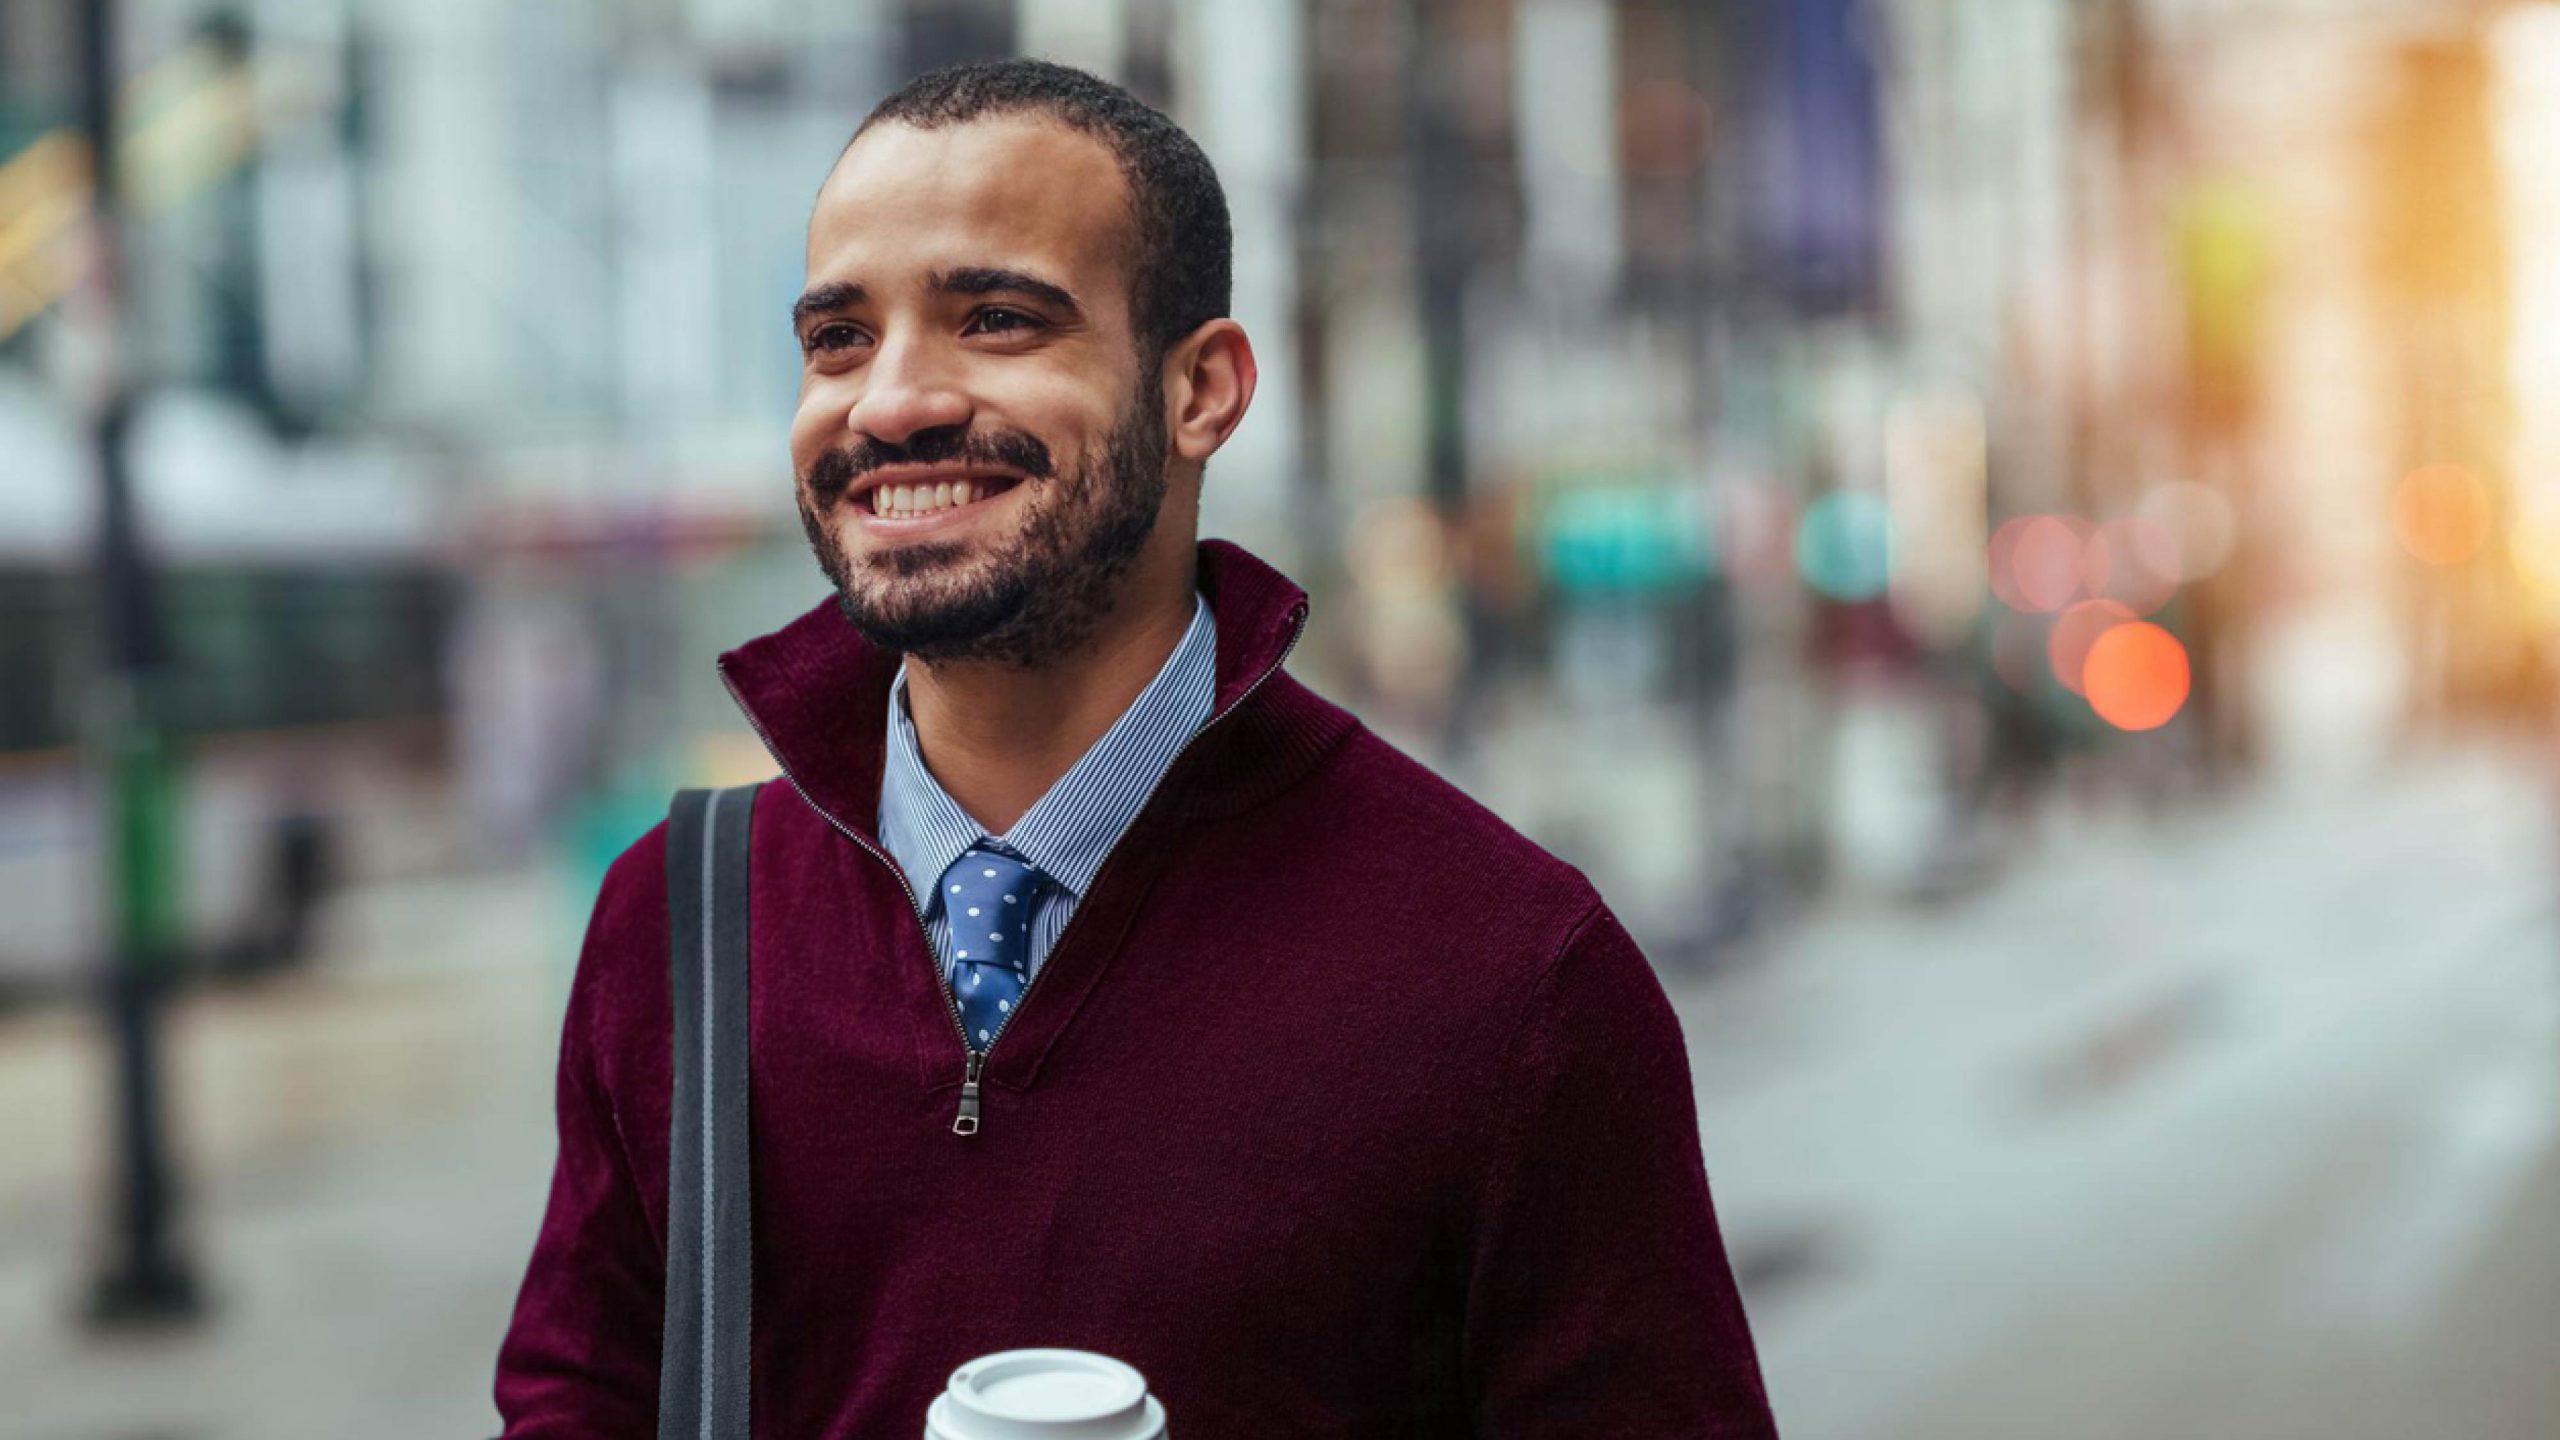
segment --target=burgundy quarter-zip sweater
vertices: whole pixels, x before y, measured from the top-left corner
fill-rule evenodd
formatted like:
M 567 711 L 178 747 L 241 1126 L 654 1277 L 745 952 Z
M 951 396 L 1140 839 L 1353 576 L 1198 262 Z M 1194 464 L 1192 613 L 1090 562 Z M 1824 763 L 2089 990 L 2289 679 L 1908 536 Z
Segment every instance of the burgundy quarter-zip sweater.
M 1238 547 L 1210 540 L 1198 552 L 1218 635 L 1212 715 L 1126 832 L 984 1063 L 979 1132 L 954 1134 L 968 1053 L 908 889 L 874 833 L 893 655 L 870 648 L 829 603 L 723 658 L 724 676 L 786 775 L 760 796 L 752 834 L 753 1431 L 761 1437 L 910 1440 L 951 1369 L 981 1353 L 1021 1346 L 1079 1346 L 1143 1370 L 1183 1440 L 1271 1437 L 1766 1437 L 1776 1433 L 1708 1195 L 1682 1034 L 1649 965 L 1586 880 L 1281 669 L 1308 612 L 1302 590 Z M 669 965 L 662 826 L 615 863 L 597 904 L 568 1001 L 557 1085 L 559 1153 L 547 1211 L 498 1361 L 496 1395 L 508 1438 L 654 1436 L 668 1174 Z

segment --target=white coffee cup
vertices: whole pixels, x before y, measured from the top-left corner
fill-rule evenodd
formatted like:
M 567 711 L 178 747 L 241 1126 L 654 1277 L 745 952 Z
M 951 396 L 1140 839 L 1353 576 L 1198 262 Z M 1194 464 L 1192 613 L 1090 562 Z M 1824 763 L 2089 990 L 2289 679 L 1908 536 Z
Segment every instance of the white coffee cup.
M 1106 1356 L 1072 1349 L 1034 1348 L 1005 1351 L 980 1357 L 954 1370 L 945 1392 L 934 1400 L 927 1413 L 924 1440 L 1166 1440 L 1165 1409 L 1148 1392 L 1143 1376 L 1131 1366 Z

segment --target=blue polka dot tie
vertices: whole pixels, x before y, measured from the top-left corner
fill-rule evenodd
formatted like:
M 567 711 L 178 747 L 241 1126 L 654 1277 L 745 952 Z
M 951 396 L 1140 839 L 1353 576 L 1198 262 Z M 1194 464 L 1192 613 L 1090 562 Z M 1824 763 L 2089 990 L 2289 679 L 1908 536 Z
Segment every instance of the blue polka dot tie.
M 967 851 L 944 872 L 940 888 L 948 924 L 951 980 L 969 1042 L 973 1049 L 984 1050 L 1011 1014 L 1028 980 L 1031 914 L 1040 873 L 1036 867 L 980 846 Z

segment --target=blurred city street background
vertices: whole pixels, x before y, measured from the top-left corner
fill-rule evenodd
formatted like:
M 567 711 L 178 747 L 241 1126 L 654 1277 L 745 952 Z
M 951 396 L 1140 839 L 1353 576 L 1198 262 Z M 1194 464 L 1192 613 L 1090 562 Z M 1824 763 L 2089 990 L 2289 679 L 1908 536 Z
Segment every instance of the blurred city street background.
M 489 1435 L 492 1364 L 546 1195 L 559 1012 L 601 870 L 685 786 L 771 774 L 710 663 L 824 594 L 793 514 L 785 437 L 799 366 L 787 323 L 809 199 L 854 123 L 904 77 L 947 61 L 1036 53 L 1112 75 L 1184 123 L 1219 165 L 1237 230 L 1236 303 L 1264 372 L 1251 417 L 1209 469 L 1204 519 L 1306 584 L 1315 610 L 1293 669 L 1589 874 L 1652 956 L 1688 1033 L 1708 1166 L 1783 1430 L 1794 1440 L 2560 1437 L 2560 737 L 2552 729 L 2560 564 L 2560 0 L 560 0 L 0 0 L 0 1435 L 87 1440 Z

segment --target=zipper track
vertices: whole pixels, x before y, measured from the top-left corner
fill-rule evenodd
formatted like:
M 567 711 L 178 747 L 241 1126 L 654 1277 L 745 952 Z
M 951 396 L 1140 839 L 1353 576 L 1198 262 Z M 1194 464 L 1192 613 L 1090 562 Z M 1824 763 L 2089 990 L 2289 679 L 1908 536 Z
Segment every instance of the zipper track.
M 724 659 L 717 667 L 722 683 L 784 779 L 809 809 L 887 868 L 909 900 L 917 921 L 927 960 L 946 1003 L 946 1013 L 967 1057 L 963 1087 L 974 1091 L 984 1060 L 1021 1012 L 1048 967 L 1045 956 L 1038 972 L 1029 976 L 1012 1009 L 999 1024 L 983 1051 L 970 1045 L 965 1021 L 946 969 L 932 951 L 926 914 L 908 876 L 893 858 L 814 800 L 783 761 L 765 728 L 740 695 Z M 1130 821 L 1106 850 L 1086 895 L 1099 888 L 1120 845 L 1185 756 L 1201 738 L 1238 711 L 1283 667 L 1303 636 L 1309 608 L 1302 602 L 1290 610 L 1293 628 L 1281 652 L 1227 708 L 1212 715 L 1175 751 L 1141 800 Z M 1087 908 L 1081 902 L 1052 941 L 1048 955 L 1054 956 Z M 974 1126 L 958 1133 L 974 1133 Z
M 947 976 L 931 954 L 929 936 L 922 905 L 906 875 L 893 859 L 816 802 L 782 761 L 767 731 L 741 697 L 724 661 L 717 666 L 724 686 L 784 778 L 807 807 L 885 866 L 906 895 L 919 924 L 919 932 L 927 935 L 926 950 L 928 961 L 932 963 L 957 1036 L 967 1045 L 965 1024 Z

